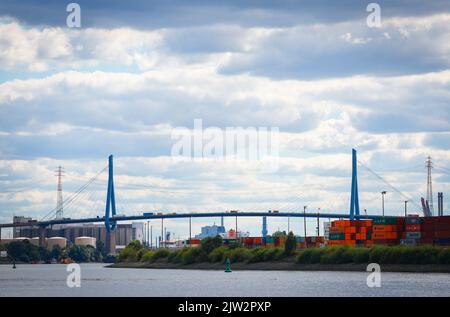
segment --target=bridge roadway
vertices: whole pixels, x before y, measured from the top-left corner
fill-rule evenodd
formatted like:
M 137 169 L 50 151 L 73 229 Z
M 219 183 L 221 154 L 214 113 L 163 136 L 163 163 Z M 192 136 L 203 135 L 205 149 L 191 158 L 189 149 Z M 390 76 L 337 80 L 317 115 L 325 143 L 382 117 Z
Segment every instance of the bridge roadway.
M 350 217 L 349 214 L 317 213 L 289 212 L 280 212 L 276 213 L 262 212 L 200 212 L 198 213 L 166 213 L 160 214 L 154 213 L 150 215 L 118 216 L 110 217 L 110 221 L 134 221 L 141 220 L 164 219 L 191 218 L 220 217 L 283 217 L 314 218 L 345 219 Z M 58 219 L 43 221 L 39 221 L 24 223 L 8 223 L 0 224 L 0 228 L 23 227 L 28 227 L 32 226 L 41 227 L 46 227 L 59 224 L 91 223 L 104 222 L 105 218 L 103 217 L 94 217 L 96 218 L 72 219 Z M 382 218 L 383 216 L 378 215 L 359 215 L 359 219 L 367 219 Z M 391 218 L 397 216 L 384 216 L 386 218 Z

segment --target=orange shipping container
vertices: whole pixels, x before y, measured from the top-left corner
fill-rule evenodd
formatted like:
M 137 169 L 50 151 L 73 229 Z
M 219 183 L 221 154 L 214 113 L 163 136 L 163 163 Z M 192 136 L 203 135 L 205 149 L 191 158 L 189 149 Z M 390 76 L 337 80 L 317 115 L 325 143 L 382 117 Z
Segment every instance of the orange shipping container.
M 398 231 L 398 226 L 396 225 L 375 225 L 372 228 L 374 233 L 375 232 L 393 232 Z
M 421 226 L 419 225 L 406 225 L 405 227 L 405 231 L 410 232 L 414 232 L 421 231 Z
M 346 227 L 344 232 L 347 233 L 356 233 L 356 227 Z
M 398 233 L 396 232 L 375 232 L 372 234 L 372 238 L 375 240 L 393 239 L 398 239 Z

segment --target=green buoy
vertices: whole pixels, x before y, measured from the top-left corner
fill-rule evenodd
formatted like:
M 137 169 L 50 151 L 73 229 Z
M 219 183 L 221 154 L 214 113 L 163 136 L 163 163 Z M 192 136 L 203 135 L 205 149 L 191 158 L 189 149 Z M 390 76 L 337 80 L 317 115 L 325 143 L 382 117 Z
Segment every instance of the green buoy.
M 229 258 L 227 258 L 226 261 L 225 265 L 226 264 L 225 272 L 228 273 L 232 272 L 231 268 L 231 264 Z

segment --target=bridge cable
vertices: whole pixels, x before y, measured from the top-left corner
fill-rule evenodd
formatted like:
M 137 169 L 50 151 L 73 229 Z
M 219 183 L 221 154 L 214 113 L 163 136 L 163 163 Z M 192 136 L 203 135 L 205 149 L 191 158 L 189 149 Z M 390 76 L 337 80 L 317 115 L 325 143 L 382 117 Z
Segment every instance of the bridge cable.
M 63 206 L 77 199 L 80 194 L 81 193 L 90 185 L 96 180 L 99 175 L 105 171 L 108 167 L 109 166 L 105 166 L 104 168 L 93 177 L 86 183 L 82 186 L 74 193 L 68 197 L 63 201 Z M 48 213 L 43 217 L 39 220 L 41 221 L 45 220 L 45 219 L 57 211 L 57 207 L 55 207 Z

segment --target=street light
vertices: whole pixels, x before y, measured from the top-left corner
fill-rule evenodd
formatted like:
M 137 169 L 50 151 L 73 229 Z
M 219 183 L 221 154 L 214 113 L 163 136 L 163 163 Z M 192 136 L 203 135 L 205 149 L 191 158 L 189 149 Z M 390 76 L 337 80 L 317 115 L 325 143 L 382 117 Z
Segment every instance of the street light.
M 385 213 L 385 209 L 384 206 L 385 206 L 384 199 L 385 194 L 386 196 L 386 191 L 383 191 L 381 192 L 382 196 L 382 213 L 383 217 Z
M 288 223 L 288 235 L 290 231 L 290 217 L 289 216 L 287 217 Z
M 320 219 L 319 221 L 320 208 L 318 208 L 317 217 L 317 235 L 319 238 L 320 234 Z
M 408 200 L 406 200 L 404 201 L 405 205 L 405 217 L 407 217 L 407 206 Z
M 306 210 L 307 206 L 303 206 L 304 220 L 304 232 L 305 244 L 306 246 Z

